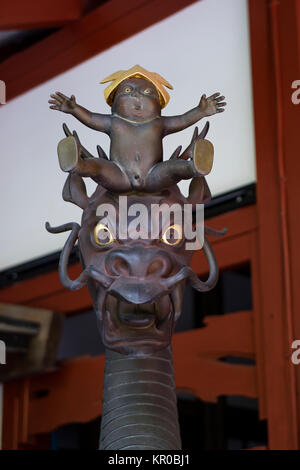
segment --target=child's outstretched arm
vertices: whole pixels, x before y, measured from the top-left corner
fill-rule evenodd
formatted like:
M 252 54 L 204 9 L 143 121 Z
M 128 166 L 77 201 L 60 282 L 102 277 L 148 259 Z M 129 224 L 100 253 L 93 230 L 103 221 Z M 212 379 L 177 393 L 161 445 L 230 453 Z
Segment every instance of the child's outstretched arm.
M 60 92 L 55 92 L 57 93 L 51 95 L 50 94 L 51 98 L 48 102 L 51 104 L 50 108 L 56 110 L 71 114 L 81 122 L 87 126 L 93 129 L 109 134 L 111 126 L 111 116 L 97 113 L 93 113 L 81 106 L 76 103 L 75 95 L 71 95 L 70 98 Z
M 167 135 L 176 132 L 180 131 L 194 124 L 204 117 L 210 116 L 214 114 L 219 113 L 224 111 L 224 106 L 226 106 L 226 102 L 222 101 L 226 98 L 224 96 L 220 96 L 220 93 L 216 93 L 207 98 L 206 95 L 202 95 L 199 105 L 182 115 L 174 116 L 163 117 L 164 135 Z

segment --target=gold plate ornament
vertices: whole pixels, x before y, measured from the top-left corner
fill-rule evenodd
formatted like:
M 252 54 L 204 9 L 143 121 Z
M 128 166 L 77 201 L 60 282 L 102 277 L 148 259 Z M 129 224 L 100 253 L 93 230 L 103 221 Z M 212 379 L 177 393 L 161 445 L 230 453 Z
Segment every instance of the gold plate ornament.
M 194 143 L 193 154 L 193 158 L 195 169 L 202 175 L 207 175 L 211 171 L 213 163 L 214 153 L 214 149 L 213 145 L 209 140 L 203 139 L 199 139 Z
M 76 165 L 78 161 L 79 155 L 79 151 L 77 142 L 74 136 L 70 136 L 65 138 L 60 141 L 57 148 L 58 155 L 59 161 L 60 166 L 63 171 L 71 171 Z

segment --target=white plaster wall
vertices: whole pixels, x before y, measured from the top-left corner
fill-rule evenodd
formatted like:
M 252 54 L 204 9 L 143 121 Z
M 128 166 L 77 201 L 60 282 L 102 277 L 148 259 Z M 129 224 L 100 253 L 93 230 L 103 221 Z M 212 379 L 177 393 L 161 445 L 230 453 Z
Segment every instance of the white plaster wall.
M 195 106 L 203 93 L 210 94 L 219 90 L 225 94 L 228 105 L 226 112 L 210 117 L 211 127 L 208 137 L 215 145 L 215 162 L 213 170 L 208 179 L 213 195 L 218 194 L 255 181 L 255 163 L 247 8 L 247 0 L 202 0 L 174 15 L 56 77 L 18 97 L 0 108 L 1 171 L 0 175 L 1 217 L 0 244 L 1 248 L 0 265 L 1 269 L 59 250 L 66 238 L 66 234 L 52 235 L 45 232 L 44 225 L 46 220 L 55 225 L 74 220 L 79 222 L 81 211 L 76 207 L 61 200 L 61 192 L 66 176 L 59 169 L 56 151 L 57 143 L 63 136 L 61 125 L 65 120 L 70 128 L 77 130 L 84 145 L 94 153 L 98 143 L 108 151 L 109 138 L 85 127 L 71 116 L 49 110 L 47 102 L 50 93 L 59 90 L 69 95 L 74 93 L 78 102 L 93 111 L 111 112 L 103 97 L 104 86 L 98 83 L 102 78 L 119 69 L 126 69 L 137 63 L 148 69 L 159 73 L 172 83 L 171 100 L 164 111 L 165 115 L 180 114 Z M 193 132 L 192 128 L 168 137 L 164 141 L 165 157 L 167 159 L 178 144 L 187 145 Z M 182 192 L 187 193 L 188 183 L 181 183 Z M 88 183 L 89 191 L 93 188 L 93 183 Z

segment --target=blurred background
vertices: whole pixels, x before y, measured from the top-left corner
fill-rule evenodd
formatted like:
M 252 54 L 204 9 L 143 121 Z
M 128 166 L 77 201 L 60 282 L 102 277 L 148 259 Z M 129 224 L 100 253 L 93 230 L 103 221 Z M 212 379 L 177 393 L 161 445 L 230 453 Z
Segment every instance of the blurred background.
M 166 78 L 175 87 L 163 115 L 181 114 L 198 105 L 202 93 L 220 92 L 226 96 L 226 112 L 211 117 L 208 138 L 215 146 L 214 168 L 207 178 L 213 197 L 205 209 L 206 224 L 212 227 L 229 229 L 224 237 L 211 240 L 220 268 L 220 280 L 214 290 L 204 295 L 186 288 L 182 314 L 176 328 L 173 343 L 180 426 L 184 449 L 299 449 L 300 412 L 299 407 L 300 368 L 292 362 L 292 342 L 300 338 L 299 307 L 300 258 L 298 253 L 299 225 L 298 138 L 300 119 L 296 82 L 299 78 L 300 0 L 128 0 L 27 0 L 2 0 L 0 7 L 0 132 L 2 170 L 0 174 L 1 214 L 0 248 L 0 345 L 7 345 L 0 352 L 0 443 L 2 449 L 96 449 L 98 445 L 104 368 L 104 351 L 87 287 L 75 292 L 66 291 L 60 283 L 57 270 L 60 251 L 67 234 L 51 235 L 44 228 L 47 219 L 53 226 L 80 219 L 82 210 L 63 201 L 61 195 L 66 176 L 58 167 L 57 142 L 63 137 L 62 122 L 77 131 L 83 143 L 93 155 L 99 143 L 108 153 L 109 138 L 86 127 L 70 116 L 50 110 L 47 102 L 51 93 L 60 91 L 69 96 L 74 94 L 78 103 L 95 112 L 110 113 L 100 81 L 111 73 L 137 64 Z M 187 129 L 164 139 L 164 158 L 168 159 L 178 145 L 187 146 L 194 129 Z M 208 275 L 203 253 L 196 252 L 191 266 L 200 277 Z M 78 254 L 75 249 L 71 257 L 70 274 L 73 278 L 80 273 Z M 185 195 L 188 190 L 188 182 L 179 185 Z M 94 190 L 94 183 L 87 181 L 88 194 Z

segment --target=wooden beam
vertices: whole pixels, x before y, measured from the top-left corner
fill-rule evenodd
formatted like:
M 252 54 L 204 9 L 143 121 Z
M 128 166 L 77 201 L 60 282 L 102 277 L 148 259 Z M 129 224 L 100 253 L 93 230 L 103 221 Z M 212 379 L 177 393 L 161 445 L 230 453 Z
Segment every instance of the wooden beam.
M 224 362 L 194 357 L 183 356 L 174 359 L 175 369 L 175 378 L 177 391 L 184 391 L 194 395 L 205 402 L 217 402 L 218 397 L 229 395 L 238 395 L 253 398 L 257 398 L 256 378 L 255 366 L 231 364 Z
M 3 427 L 2 446 L 3 450 L 17 450 L 19 442 L 27 439 L 28 435 L 28 427 L 29 397 L 28 392 L 29 380 L 27 379 L 21 381 L 15 381 L 4 384 L 3 407 Z
M 250 265 L 251 279 L 252 301 L 253 314 L 252 318 L 253 328 L 253 340 L 255 345 L 256 359 L 257 383 L 258 393 L 259 415 L 260 420 L 267 419 L 267 399 L 265 366 L 264 343 L 264 332 L 262 319 L 263 315 L 261 301 L 261 290 L 260 267 L 260 256 L 257 231 L 251 234 L 252 241 L 251 244 L 251 258 Z
M 245 264 L 251 260 L 251 237 L 248 233 L 234 238 L 227 238 L 217 243 L 212 242 L 214 251 L 218 264 L 220 270 L 227 269 Z M 198 276 L 202 277 L 208 274 L 208 265 L 203 250 L 195 252 L 192 261 L 191 266 Z
M 285 150 L 282 142 L 288 143 L 288 136 L 284 134 L 282 106 L 291 107 L 290 97 L 285 96 L 291 91 L 288 81 L 299 77 L 297 40 L 295 23 L 296 13 L 294 0 L 281 2 L 270 0 L 249 0 L 249 7 L 254 107 L 257 163 L 257 203 L 258 215 L 260 299 L 255 301 L 260 303 L 261 321 L 261 329 L 263 335 L 265 386 L 269 441 L 269 449 L 299 449 L 298 435 L 296 390 L 294 380 L 295 371 L 290 359 L 293 328 L 291 323 L 290 280 L 288 258 L 291 254 L 287 245 L 287 191 L 286 176 L 283 171 L 285 164 Z M 295 123 L 293 143 L 289 150 L 293 154 L 290 159 L 291 169 L 295 183 L 294 190 L 298 189 L 297 176 L 297 141 L 299 122 L 299 116 Z M 299 285 L 297 282 L 294 293 L 299 299 Z M 296 258 L 298 242 L 293 256 Z M 295 198 L 296 213 L 298 205 Z M 295 74 L 294 78 L 291 69 Z
M 57 312 L 65 314 L 71 314 L 76 313 L 81 311 L 85 311 L 92 310 L 93 306 L 92 300 L 89 292 L 87 286 L 77 291 L 70 291 L 62 287 L 61 291 L 40 298 L 34 299 L 26 304 L 33 307 L 44 308 L 42 305 L 52 305 L 53 308 L 47 307 L 47 309 L 51 309 Z
M 28 0 L 24 1 L 20 0 L 13 0 L 1 2 L 0 26 L 0 30 L 17 30 L 28 29 L 49 28 L 60 27 L 72 21 L 79 19 L 83 14 L 85 2 L 81 0 Z
M 50 79 L 133 35 L 175 13 L 181 9 L 195 2 L 196 0 L 143 0 L 131 0 L 127 2 L 120 0 L 110 0 L 83 17 L 22 52 L 8 59 L 0 64 L 0 78 L 5 81 L 7 90 L 7 101 Z
M 31 303 L 33 300 L 44 297 L 55 293 L 59 293 L 65 290 L 61 284 L 57 270 L 18 282 L 0 290 L 0 302 L 7 303 L 13 303 L 26 305 Z M 79 263 L 69 267 L 69 274 L 72 279 L 74 279 L 80 274 L 81 270 Z
M 214 315 L 205 317 L 204 321 L 205 327 L 186 331 L 175 334 L 176 355 L 179 357 L 193 356 L 209 358 L 219 358 L 230 355 L 238 357 L 255 358 L 255 353 L 253 333 L 253 311 L 241 311 L 222 315 Z
M 294 390 L 294 395 L 292 402 L 295 418 L 294 426 L 298 431 L 298 437 L 297 448 L 300 449 L 300 405 L 299 401 L 300 387 L 300 367 L 292 364 L 290 359 L 291 347 L 291 340 L 300 339 L 300 293 L 299 289 L 300 281 L 300 260 L 299 251 L 300 229 L 299 206 L 300 196 L 298 176 L 300 172 L 299 145 L 300 113 L 300 106 L 293 103 L 290 96 L 294 90 L 291 87 L 292 82 L 300 77 L 300 5 L 298 0 L 288 0 L 279 4 L 272 7 L 278 10 L 273 13 L 277 19 L 279 28 L 277 32 L 278 44 L 280 82 L 277 94 L 280 98 L 280 119 L 279 124 L 282 133 L 280 158 L 278 162 L 282 196 L 285 200 L 281 208 L 281 217 L 282 223 L 285 227 L 284 241 L 285 249 L 285 257 L 288 264 L 285 269 L 286 285 L 286 290 L 289 289 L 289 308 L 286 302 L 285 315 L 287 326 L 287 340 L 285 344 L 285 355 L 288 367 L 288 375 Z
M 30 381 L 30 398 L 28 415 L 29 417 L 27 435 L 32 435 L 51 431 L 58 427 L 68 423 L 77 422 L 87 422 L 95 418 L 101 414 L 104 373 L 105 355 L 94 357 L 82 357 L 65 362 L 58 371 L 33 377 Z
M 225 236 L 216 238 L 212 237 L 211 239 L 213 243 L 217 243 L 221 242 L 225 239 L 235 237 L 251 232 L 256 229 L 258 225 L 257 216 L 257 208 L 255 204 L 251 204 L 253 205 L 246 206 L 211 218 L 207 220 L 205 218 L 205 225 L 218 229 L 227 228 L 227 232 Z
M 218 264 L 220 270 L 250 262 L 252 254 L 252 234 L 256 232 L 257 226 L 257 217 L 255 204 L 214 217 L 205 222 L 205 225 L 218 229 L 227 228 L 228 230 L 225 236 L 221 237 L 209 237 L 214 249 Z M 194 253 L 191 265 L 195 272 L 200 276 L 206 275 L 208 271 L 208 265 L 202 250 Z

